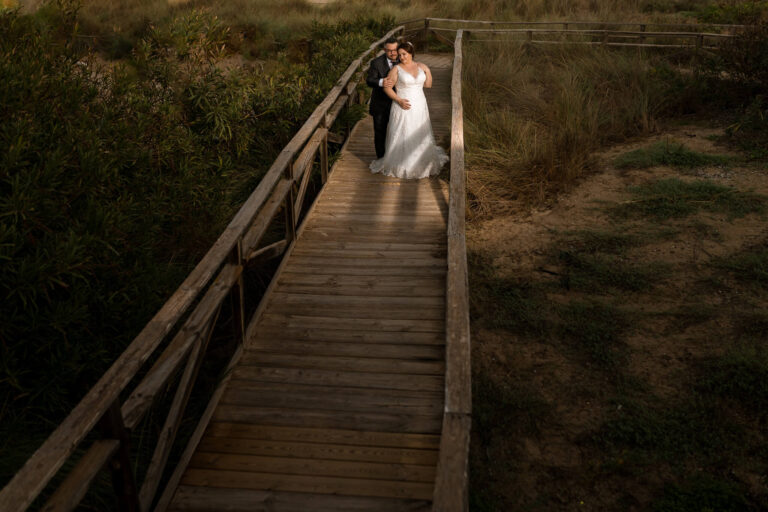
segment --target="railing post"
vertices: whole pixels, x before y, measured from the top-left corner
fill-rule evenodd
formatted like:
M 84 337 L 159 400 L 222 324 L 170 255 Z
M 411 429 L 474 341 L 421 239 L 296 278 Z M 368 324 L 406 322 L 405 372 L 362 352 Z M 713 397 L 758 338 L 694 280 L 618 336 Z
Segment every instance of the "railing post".
M 285 210 L 286 238 L 288 245 L 296 239 L 296 217 L 294 214 L 294 209 L 295 195 L 293 169 L 293 162 L 286 167 L 286 174 L 291 183 L 288 194 L 287 193 L 284 206 Z
M 233 334 L 235 340 L 242 345 L 245 341 L 245 322 L 244 299 L 244 286 L 243 275 L 241 273 L 231 291 L 230 296 L 232 310 Z M 236 265 L 242 267 L 244 258 L 241 238 L 237 243 L 230 257 L 230 262 Z
M 423 37 L 423 49 L 424 53 L 427 53 L 429 48 L 428 38 L 429 36 L 429 30 L 430 20 L 429 18 L 425 18 L 424 22 Z
M 101 420 L 101 427 L 105 437 L 119 441 L 119 447 L 110 462 L 113 486 L 117 501 L 117 509 L 121 512 L 140 512 L 138 491 L 131 462 L 129 449 L 130 435 L 124 424 L 119 398 L 107 410 Z
M 328 160 L 328 136 L 327 123 L 324 115 L 324 117 L 321 126 L 327 129 L 323 137 L 322 142 L 320 146 L 320 159 L 321 181 L 323 185 L 327 182 L 328 178 L 329 169 Z

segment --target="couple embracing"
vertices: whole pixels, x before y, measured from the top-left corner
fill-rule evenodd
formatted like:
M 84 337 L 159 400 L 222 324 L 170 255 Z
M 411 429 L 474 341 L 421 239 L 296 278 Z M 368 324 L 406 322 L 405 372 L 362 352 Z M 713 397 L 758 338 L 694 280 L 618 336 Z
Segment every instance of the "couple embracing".
M 374 128 L 374 139 L 377 158 L 370 165 L 371 172 L 399 178 L 418 179 L 438 174 L 448 158 L 444 150 L 435 144 L 426 99 L 423 89 L 432 87 L 432 75 L 427 65 L 414 61 L 415 47 L 409 42 L 398 43 L 397 39 L 391 38 L 384 43 L 384 54 L 372 60 L 366 82 L 373 89 L 369 110 L 373 118 Z

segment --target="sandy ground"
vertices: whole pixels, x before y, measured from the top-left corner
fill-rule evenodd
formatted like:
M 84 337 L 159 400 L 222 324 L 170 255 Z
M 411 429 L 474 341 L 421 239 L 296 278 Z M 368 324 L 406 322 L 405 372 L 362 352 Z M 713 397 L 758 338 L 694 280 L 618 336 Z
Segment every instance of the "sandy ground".
M 603 423 L 615 394 L 601 374 L 562 353 L 548 341 L 517 337 L 512 333 L 473 327 L 473 367 L 489 369 L 513 383 L 533 389 L 554 408 L 536 436 L 522 437 L 513 442 L 509 475 L 497 469 L 497 484 L 513 510 L 644 510 L 665 481 L 664 469 L 631 479 L 603 474 L 596 480 L 594 468 L 604 462 L 581 441 Z M 536 281 L 554 280 L 559 268 L 547 256 L 559 233 L 576 230 L 608 230 L 616 222 L 599 208 L 631 199 L 627 187 L 660 178 L 677 177 L 683 180 L 702 179 L 768 195 L 768 172 L 753 167 L 705 168 L 685 173 L 661 166 L 645 170 L 618 171 L 610 164 L 617 155 L 665 138 L 684 143 L 688 148 L 705 153 L 728 154 L 727 148 L 715 145 L 707 136 L 722 133 L 722 129 L 683 126 L 653 137 L 615 147 L 599 155 L 603 170 L 585 179 L 569 193 L 559 198 L 552 208 L 472 223 L 468 229 L 468 250 L 490 255 L 500 271 L 510 277 Z M 648 293 L 627 293 L 622 299 L 635 310 L 645 313 L 665 313 L 690 304 L 705 304 L 717 308 L 728 308 L 730 299 L 716 294 L 703 296 L 695 283 L 709 261 L 768 240 L 768 224 L 758 214 L 731 221 L 724 214 L 704 213 L 668 225 L 680 231 L 676 237 L 631 249 L 625 257 L 636 262 L 661 262 L 675 268 L 670 277 Z M 690 361 L 703 356 L 721 353 L 725 348 L 718 335 L 729 321 L 718 316 L 687 326 L 669 315 L 660 314 L 656 320 L 651 314 L 624 341 L 629 349 L 628 372 L 648 384 L 658 397 L 675 396 Z M 745 475 L 742 480 L 760 482 L 765 492 L 765 476 Z M 719 236 L 702 236 L 698 223 L 718 232 Z

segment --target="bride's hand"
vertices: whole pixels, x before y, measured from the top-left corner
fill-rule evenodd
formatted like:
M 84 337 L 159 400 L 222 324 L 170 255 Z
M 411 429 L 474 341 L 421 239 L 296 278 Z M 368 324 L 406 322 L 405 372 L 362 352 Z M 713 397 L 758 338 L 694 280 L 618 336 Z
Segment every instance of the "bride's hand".
M 409 101 L 405 99 L 400 99 L 399 98 L 398 103 L 403 110 L 409 110 L 411 106 Z

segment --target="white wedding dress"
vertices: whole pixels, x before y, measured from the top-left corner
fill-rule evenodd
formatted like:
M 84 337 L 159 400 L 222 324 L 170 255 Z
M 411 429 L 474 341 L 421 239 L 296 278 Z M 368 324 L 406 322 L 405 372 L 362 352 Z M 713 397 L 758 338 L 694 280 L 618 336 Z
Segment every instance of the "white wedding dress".
M 399 67 L 397 81 L 395 87 L 398 96 L 410 102 L 410 109 L 404 110 L 396 102 L 392 102 L 385 145 L 386 151 L 383 157 L 373 161 L 370 165 L 371 171 L 393 177 L 411 179 L 419 179 L 438 174 L 443 166 L 449 159 L 445 151 L 435 143 L 426 98 L 423 91 L 423 85 L 426 79 L 426 73 L 420 68 L 416 77 Z

